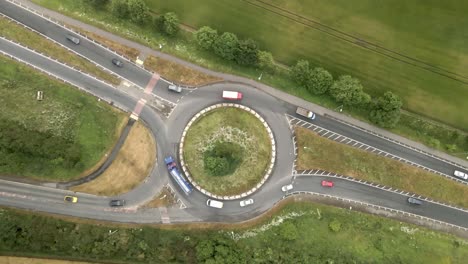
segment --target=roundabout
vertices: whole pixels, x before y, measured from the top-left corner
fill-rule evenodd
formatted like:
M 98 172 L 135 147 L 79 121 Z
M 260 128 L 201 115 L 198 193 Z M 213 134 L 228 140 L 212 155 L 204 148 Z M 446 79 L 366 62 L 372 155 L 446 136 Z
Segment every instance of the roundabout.
M 201 192 L 213 198 L 225 200 L 238 199 L 250 195 L 261 187 L 266 181 L 272 172 L 276 156 L 276 144 L 271 129 L 265 120 L 256 112 L 250 108 L 239 104 L 230 104 L 222 103 L 210 106 L 197 113 L 186 126 L 182 135 L 179 152 L 183 171 L 191 183 Z

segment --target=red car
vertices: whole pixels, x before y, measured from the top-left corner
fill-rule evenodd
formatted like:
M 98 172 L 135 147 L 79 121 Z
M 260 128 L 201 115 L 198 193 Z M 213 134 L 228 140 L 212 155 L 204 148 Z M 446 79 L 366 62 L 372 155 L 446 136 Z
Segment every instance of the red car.
M 331 181 L 325 181 L 325 180 L 321 182 L 321 185 L 324 187 L 333 187 L 334 185 L 335 184 Z

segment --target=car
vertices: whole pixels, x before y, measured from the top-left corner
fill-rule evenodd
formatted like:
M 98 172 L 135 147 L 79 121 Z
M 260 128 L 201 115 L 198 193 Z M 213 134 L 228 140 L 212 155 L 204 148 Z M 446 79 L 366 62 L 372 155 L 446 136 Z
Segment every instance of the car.
M 175 92 L 180 93 L 182 92 L 182 88 L 179 86 L 172 84 L 168 86 L 168 90 L 174 91 Z
M 454 173 L 455 176 L 461 178 L 465 180 L 468 180 L 468 174 L 460 171 L 455 170 Z
M 110 206 L 113 207 L 124 206 L 125 204 L 125 200 L 111 200 L 109 203 Z
M 207 205 L 207 206 L 216 208 L 220 209 L 223 208 L 223 202 L 210 199 L 208 199 L 206 203 Z
M 242 100 L 243 96 L 243 94 L 239 92 L 235 91 L 223 91 L 222 96 L 223 99 L 232 100 Z
M 240 201 L 240 206 L 242 207 L 246 207 L 244 206 L 250 205 L 254 203 L 253 199 L 248 199 L 246 200 Z
M 123 67 L 123 62 L 118 59 L 114 58 L 112 59 L 112 63 L 118 67 Z
M 321 183 L 322 186 L 325 187 L 333 187 L 334 185 L 335 184 L 331 181 L 329 181 L 323 180 Z
M 66 36 L 67 40 L 68 40 L 75 44 L 75 45 L 79 45 L 80 43 L 80 39 L 72 35 L 69 34 Z
M 282 186 L 281 190 L 284 192 L 286 192 L 293 189 L 293 185 L 291 184 L 283 186 Z
M 65 202 L 76 203 L 77 203 L 78 199 L 77 197 L 73 196 L 65 196 L 64 199 Z
M 420 200 L 412 197 L 408 197 L 407 202 L 411 204 L 417 205 L 421 205 L 423 202 Z

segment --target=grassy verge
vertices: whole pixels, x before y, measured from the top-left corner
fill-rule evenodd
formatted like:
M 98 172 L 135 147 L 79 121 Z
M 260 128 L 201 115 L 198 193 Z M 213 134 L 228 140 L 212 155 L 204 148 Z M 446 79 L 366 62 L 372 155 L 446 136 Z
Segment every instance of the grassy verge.
M 405 106 L 411 106 L 408 100 L 414 100 L 418 103 L 413 105 L 419 109 L 423 103 L 424 111 L 415 111 L 421 114 L 432 117 L 460 128 L 465 131 L 467 119 L 463 117 L 465 112 L 453 108 L 457 106 L 452 99 L 465 97 L 459 95 L 466 94 L 467 89 L 457 92 L 452 87 L 460 90 L 459 84 L 455 85 L 428 77 L 426 72 L 422 73 L 415 69 L 408 70 L 403 66 L 394 68 L 396 76 L 389 74 L 386 64 L 372 65 L 383 58 L 377 57 L 368 58 L 369 54 L 365 55 L 360 51 L 350 51 L 345 54 L 341 51 L 333 52 L 329 49 L 328 44 L 318 43 L 321 48 L 293 59 L 306 58 L 317 52 L 321 53 L 319 57 L 312 55 L 311 61 L 317 64 L 315 57 L 323 62 L 318 64 L 337 72 L 333 74 L 352 74 L 364 80 L 364 85 L 368 87 L 381 87 L 372 93 L 373 95 L 383 88 L 380 83 L 399 81 L 390 85 L 389 90 L 397 89 L 400 96 L 406 97 L 408 93 L 413 93 L 405 102 Z M 152 26 L 137 26 L 127 21 L 115 19 L 109 12 L 98 11 L 83 6 L 76 1 L 42 0 L 34 0 L 32 1 L 79 20 L 140 43 L 154 49 L 159 49 L 159 43 L 165 44 L 162 51 L 174 55 L 183 59 L 217 71 L 231 73 L 253 79 L 257 79 L 261 71 L 251 68 L 241 67 L 233 63 L 225 61 L 205 51 L 198 49 L 192 38 L 190 33 L 182 32 L 175 38 L 168 38 L 155 32 Z M 456 130 L 442 125 L 434 130 L 424 130 L 427 126 L 420 126 L 417 134 L 409 122 L 401 121 L 393 131 L 403 136 L 408 137 L 440 150 L 461 158 L 465 158 L 465 154 L 454 154 L 468 152 L 468 135 L 462 132 L 456 151 L 450 150 L 445 146 L 452 144 L 453 140 L 451 136 Z M 304 89 L 298 88 L 296 84 L 290 80 L 287 70 L 281 70 L 275 74 L 263 73 L 262 82 L 283 91 L 334 110 L 338 105 L 327 96 L 314 96 Z M 418 91 L 418 87 L 401 85 L 401 73 L 414 75 L 409 80 L 419 78 L 428 83 L 431 91 Z M 289 52 L 302 52 L 291 39 L 301 40 L 302 44 L 309 44 L 308 40 L 303 42 L 301 37 L 288 38 L 284 41 L 269 41 L 274 45 L 287 45 L 287 48 L 282 48 L 280 53 L 274 55 L 286 54 L 289 56 Z M 336 63 L 343 57 L 350 58 L 359 57 L 359 63 L 363 62 L 362 57 L 366 63 L 372 62 L 369 67 L 355 67 L 354 61 L 351 68 L 336 69 L 343 67 L 342 63 Z M 348 108 L 343 111 L 359 119 L 367 121 L 368 112 Z M 190 10 L 189 14 L 195 14 L 204 8 L 187 9 L 181 7 L 181 9 L 162 9 L 163 11 L 174 10 L 183 17 L 187 15 L 183 10 Z M 386 72 L 373 78 L 371 83 L 365 80 L 372 75 L 366 75 L 369 68 Z M 447 89 L 439 89 L 438 92 L 443 94 L 426 99 L 434 91 L 434 87 L 451 87 L 450 93 L 443 92 Z M 429 103 L 434 99 L 440 101 L 449 100 L 442 108 L 436 107 Z M 425 124 L 430 123 L 404 114 L 402 119 L 411 120 L 412 123 L 421 122 Z M 246 3 L 242 2 L 220 6 L 221 10 L 233 4 L 231 12 Z M 163 2 L 157 9 L 171 5 L 180 5 L 180 1 Z M 243 20 L 248 14 L 242 11 L 243 19 L 238 19 L 238 15 L 230 16 L 223 16 L 227 19 Z M 253 38 L 258 41 L 262 41 L 261 36 L 267 30 L 262 30 L 262 34 L 256 34 Z M 437 147 L 430 143 L 432 138 L 439 140 L 441 144 Z M 241 27 L 232 31 L 243 37 L 248 35 L 240 32 Z M 218 29 L 225 30 L 221 22 L 212 26 Z M 339 56 L 340 59 L 323 59 L 322 56 Z M 315 40 L 321 42 L 324 37 L 317 36 Z M 280 23 L 282 27 L 290 25 L 289 20 L 288 23 Z M 268 22 L 269 27 L 279 23 Z M 323 9 L 327 2 L 318 5 Z M 284 34 L 276 34 L 275 37 L 287 36 Z M 434 116 L 430 115 L 435 111 L 440 114 Z M 292 34 L 303 31 L 293 30 Z M 315 48 L 315 45 L 308 45 L 309 48 Z M 251 21 L 250 25 L 259 25 Z M 322 47 L 326 47 L 326 51 L 321 51 Z M 148 3 L 155 8 L 156 4 Z M 263 17 L 263 14 L 259 14 L 258 18 Z M 454 124 L 453 120 L 461 121 Z M 420 47 L 426 47 L 432 45 L 423 45 Z M 311 8 L 308 12 L 317 9 Z M 391 75 L 393 78 L 384 78 Z M 368 28 L 360 26 L 355 28 Z M 252 11 L 249 7 L 249 12 L 258 12 Z M 262 26 L 265 22 L 259 22 Z M 399 92 L 402 88 L 405 92 Z M 293 2 L 293 6 L 298 4 Z M 330 12 L 337 9 L 333 8 Z M 381 29 L 372 31 L 377 32 Z
M 136 123 L 131 130 L 125 142 L 116 158 L 109 168 L 101 175 L 96 179 L 90 182 L 71 188 L 74 191 L 89 193 L 98 195 L 111 196 L 125 193 L 133 189 L 145 179 L 149 174 L 153 166 L 156 156 L 156 148 L 155 143 L 148 129 L 142 123 Z
M 89 61 L 70 52 L 66 49 L 46 39 L 38 34 L 23 27 L 4 17 L 0 17 L 0 35 L 6 38 L 20 43 L 25 46 L 47 55 L 71 66 L 75 67 L 100 79 L 115 85 L 119 84 L 120 82 L 119 78 L 101 69 Z
M 94 225 L 64 221 L 59 219 L 6 210 L 1 210 L 2 230 L 0 237 L 5 243 L 0 244 L 0 253 L 28 256 L 43 256 L 74 259 L 86 261 L 100 261 L 126 263 L 200 263 L 222 259 L 227 263 L 262 263 L 266 261 L 273 263 L 364 263 L 371 260 L 376 263 L 464 263 L 468 255 L 468 241 L 450 235 L 439 233 L 409 224 L 343 209 L 311 203 L 288 204 L 269 218 L 264 218 L 254 226 L 247 228 L 200 229 L 174 227 L 166 229 L 139 226 L 133 227 Z
M 380 156 L 343 144 L 324 138 L 309 130 L 299 127 L 295 129 L 296 137 L 297 135 L 298 155 L 297 163 L 298 169 L 321 169 L 384 185 L 429 197 L 439 201 L 443 201 L 463 207 L 468 209 L 468 188 L 463 185 L 442 177 L 392 159 Z
M 150 70 L 158 73 L 165 78 L 173 81 L 179 84 L 193 86 L 200 86 L 220 81 L 222 81 L 222 79 L 202 73 L 192 69 L 176 63 L 158 57 L 150 56 L 145 60 L 144 65 L 145 67 Z
M 39 73 L 23 65 L 6 58 L 0 57 L 0 100 L 0 122 L 2 138 L 0 142 L 0 175 L 17 175 L 42 180 L 67 180 L 78 176 L 84 171 L 94 166 L 113 145 L 120 133 L 119 128 L 125 115 L 106 104 L 67 85 Z M 44 100 L 38 102 L 35 97 L 38 90 L 44 93 Z
M 183 153 L 185 161 L 192 177 L 198 184 L 208 191 L 220 195 L 232 195 L 244 192 L 252 188 L 261 180 L 265 173 L 270 161 L 271 151 L 271 144 L 268 134 L 263 125 L 256 117 L 246 111 L 234 108 L 219 108 L 206 114 L 198 119 L 190 128 L 187 133 L 185 140 Z M 204 158 L 206 152 L 211 150 L 219 141 L 232 142 L 240 145 L 242 149 L 242 153 L 243 157 L 241 162 L 233 173 L 223 176 L 211 176 L 206 172 Z

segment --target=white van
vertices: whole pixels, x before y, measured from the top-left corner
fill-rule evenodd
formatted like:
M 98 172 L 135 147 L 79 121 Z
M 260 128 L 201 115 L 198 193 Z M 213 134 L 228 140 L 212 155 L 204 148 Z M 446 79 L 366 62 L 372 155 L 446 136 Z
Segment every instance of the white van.
M 242 100 L 243 94 L 239 92 L 235 91 L 223 91 L 222 96 L 223 99 L 232 100 Z
M 206 203 L 207 205 L 207 206 L 216 208 L 220 209 L 223 208 L 223 202 L 214 200 L 208 199 Z

